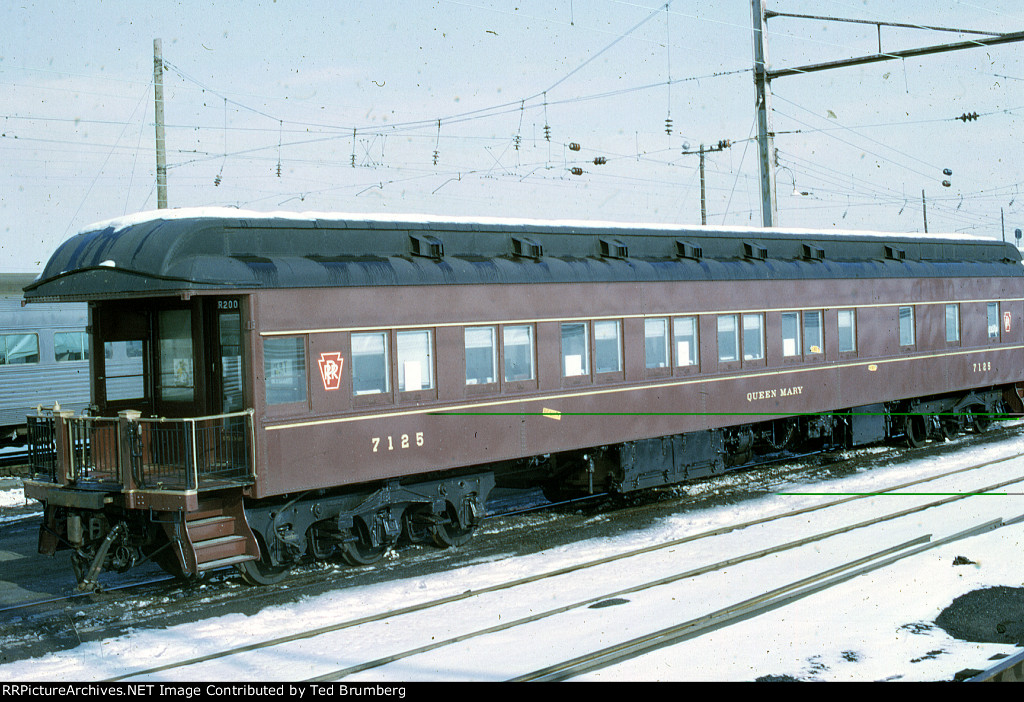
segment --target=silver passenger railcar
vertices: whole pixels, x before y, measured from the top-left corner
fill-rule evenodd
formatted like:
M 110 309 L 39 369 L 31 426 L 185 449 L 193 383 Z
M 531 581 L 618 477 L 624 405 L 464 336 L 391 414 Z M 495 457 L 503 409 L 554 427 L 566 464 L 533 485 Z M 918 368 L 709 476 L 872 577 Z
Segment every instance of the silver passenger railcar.
M 23 444 L 25 437 L 26 415 L 35 413 L 39 402 L 58 403 L 62 409 L 83 412 L 90 405 L 89 370 L 89 345 L 87 333 L 87 306 L 83 303 L 48 303 L 40 305 L 23 306 L 21 289 L 36 279 L 34 274 L 0 273 L 0 446 Z

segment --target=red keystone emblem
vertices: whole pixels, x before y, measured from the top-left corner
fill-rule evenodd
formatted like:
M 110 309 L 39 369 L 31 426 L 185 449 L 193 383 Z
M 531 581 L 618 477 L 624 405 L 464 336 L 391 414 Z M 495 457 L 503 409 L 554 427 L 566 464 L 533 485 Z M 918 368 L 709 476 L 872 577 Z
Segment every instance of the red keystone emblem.
M 343 359 L 340 352 L 325 352 L 320 355 L 318 362 L 325 391 L 330 391 L 339 389 L 343 364 Z

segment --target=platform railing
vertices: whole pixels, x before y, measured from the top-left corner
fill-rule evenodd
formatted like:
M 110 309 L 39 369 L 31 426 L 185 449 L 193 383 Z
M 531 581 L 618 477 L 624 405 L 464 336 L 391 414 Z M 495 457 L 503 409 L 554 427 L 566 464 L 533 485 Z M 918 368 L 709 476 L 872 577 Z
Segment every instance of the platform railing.
M 44 414 L 40 411 L 39 416 L 27 416 L 27 432 L 26 437 L 28 449 L 28 459 L 31 473 L 34 477 L 56 483 L 58 479 L 55 420 L 52 414 Z
M 248 411 L 192 418 L 134 418 L 125 423 L 129 448 L 129 464 L 133 483 L 137 489 L 196 490 L 251 482 L 253 478 L 253 411 Z
M 127 490 L 192 491 L 252 483 L 255 477 L 253 410 L 190 418 L 144 418 L 134 411 L 121 412 L 119 417 L 74 416 L 71 412 L 47 412 L 28 418 L 29 459 L 34 477 L 49 482 L 87 487 L 118 485 Z
M 68 478 L 74 482 L 87 481 L 102 483 L 120 484 L 120 444 L 117 418 L 103 417 L 79 416 L 66 418 L 64 424 L 68 435 L 69 465 Z

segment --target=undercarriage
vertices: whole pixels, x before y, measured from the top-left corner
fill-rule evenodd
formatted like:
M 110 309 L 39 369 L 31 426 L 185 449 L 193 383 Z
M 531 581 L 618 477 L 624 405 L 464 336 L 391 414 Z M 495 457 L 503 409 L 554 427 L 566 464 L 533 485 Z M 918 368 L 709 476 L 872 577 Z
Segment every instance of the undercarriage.
M 45 503 L 38 550 L 45 555 L 69 549 L 80 590 L 96 590 L 101 571 L 123 572 L 148 560 L 181 577 L 196 577 L 221 567 L 236 566 L 251 584 L 269 584 L 281 580 L 296 563 L 336 557 L 355 567 L 373 564 L 401 542 L 434 544 L 445 548 L 464 544 L 484 517 L 486 499 L 496 485 L 540 485 L 553 497 L 611 492 L 621 493 L 678 483 L 804 452 L 900 440 L 917 447 L 929 440 L 946 440 L 963 431 L 984 432 L 994 419 L 1017 408 L 1001 389 L 990 389 L 790 417 L 554 454 L 488 466 L 458 474 L 442 473 L 413 480 L 391 480 L 343 489 L 321 489 L 264 500 L 244 499 L 245 485 L 195 479 L 200 490 L 126 490 L 92 466 L 75 483 L 59 484 L 52 466 L 25 483 L 26 496 Z M 137 470 L 131 479 L 142 482 L 145 474 Z

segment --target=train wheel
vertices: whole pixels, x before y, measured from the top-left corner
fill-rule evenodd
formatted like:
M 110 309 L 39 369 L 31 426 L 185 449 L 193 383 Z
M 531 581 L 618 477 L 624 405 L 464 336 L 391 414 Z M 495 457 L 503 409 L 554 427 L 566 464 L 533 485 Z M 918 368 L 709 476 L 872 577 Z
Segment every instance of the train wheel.
M 909 414 L 905 417 L 904 426 L 904 432 L 908 443 L 910 447 L 917 448 L 925 444 L 927 436 L 927 429 L 924 416 L 920 415 Z
M 449 505 L 444 515 L 431 526 L 432 537 L 436 545 L 442 548 L 460 547 L 469 541 L 473 533 L 473 527 L 463 527 L 453 507 Z
M 959 428 L 957 422 L 954 420 L 942 420 L 940 424 L 940 432 L 943 439 L 947 440 L 951 440 L 955 439 L 959 432 Z
M 360 542 L 350 542 L 343 545 L 342 552 L 342 557 L 348 565 L 357 566 L 362 566 L 373 565 L 382 559 L 386 550 L 386 546 L 370 547 Z
M 973 431 L 978 434 L 985 433 L 992 426 L 992 419 L 985 407 L 979 405 L 972 409 L 970 426 Z
M 343 560 L 353 566 L 362 566 L 371 565 L 381 560 L 387 550 L 387 544 L 372 545 L 369 530 L 361 519 L 356 519 L 353 533 L 356 539 L 343 543 L 341 553 Z
M 307 532 L 307 545 L 309 553 L 317 560 L 325 560 L 331 556 L 336 551 L 336 541 L 331 530 L 313 525 Z
M 403 525 L 405 536 L 409 542 L 418 544 L 431 542 L 433 538 L 432 533 L 433 531 L 432 526 L 435 521 L 429 509 L 418 509 L 410 508 L 405 511 L 403 515 Z
M 285 579 L 290 571 L 290 565 L 276 565 L 271 562 L 269 556 L 269 551 L 261 535 L 256 534 L 261 556 L 258 560 L 245 561 L 236 566 L 246 582 L 252 585 L 272 585 L 280 582 Z
M 241 573 L 244 580 L 252 585 L 272 585 L 281 582 L 288 575 L 290 568 L 287 566 L 275 566 L 270 564 L 263 559 L 248 561 L 241 563 L 237 566 Z

